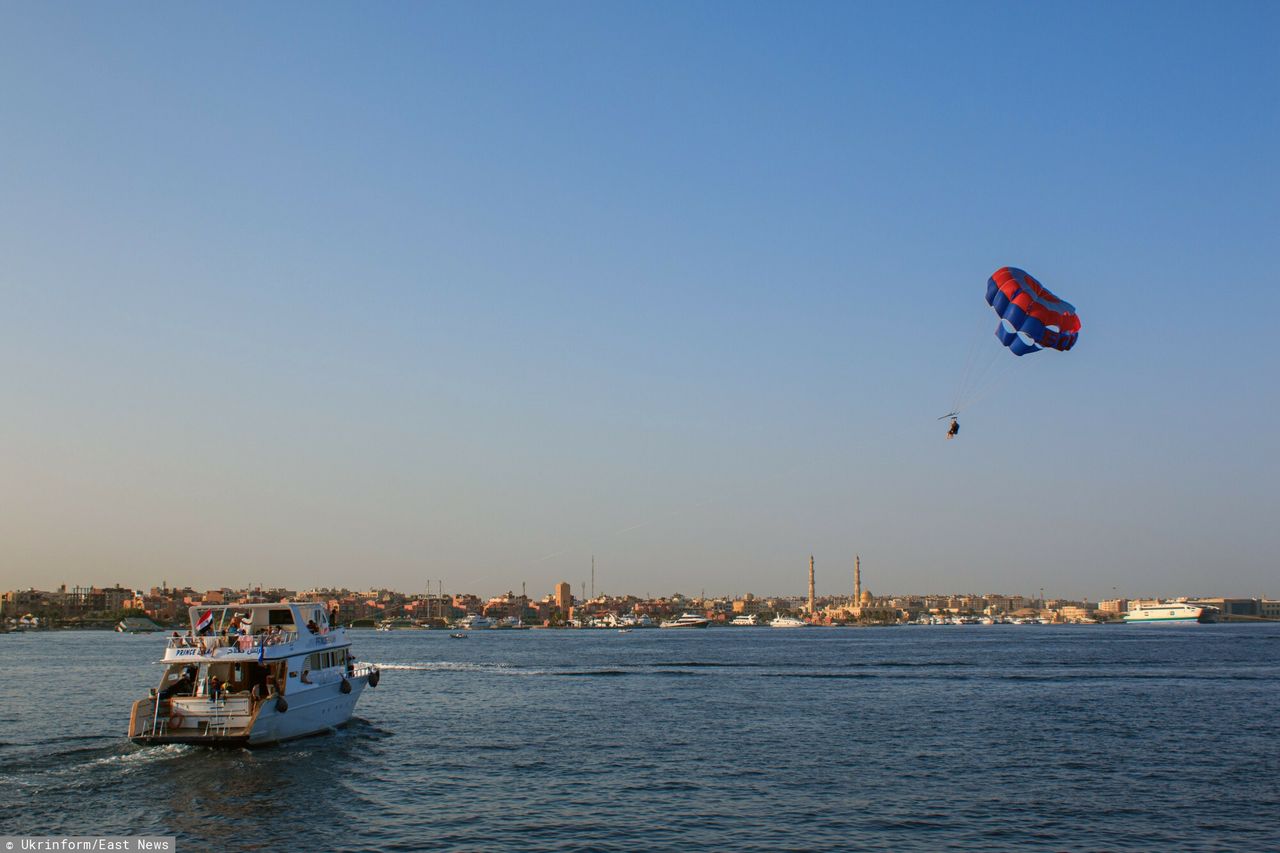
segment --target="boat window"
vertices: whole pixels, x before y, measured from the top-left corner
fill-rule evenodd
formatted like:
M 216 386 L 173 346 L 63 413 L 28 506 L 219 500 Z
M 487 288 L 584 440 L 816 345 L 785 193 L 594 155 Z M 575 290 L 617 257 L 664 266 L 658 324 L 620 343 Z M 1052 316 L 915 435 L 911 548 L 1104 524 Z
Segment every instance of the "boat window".
M 273 609 L 269 611 L 269 620 L 268 624 L 272 626 L 293 626 L 293 621 L 292 612 L 288 609 Z
M 318 670 L 345 665 L 348 657 L 346 648 L 327 652 L 316 652 L 309 655 L 307 659 L 307 665 L 309 669 Z

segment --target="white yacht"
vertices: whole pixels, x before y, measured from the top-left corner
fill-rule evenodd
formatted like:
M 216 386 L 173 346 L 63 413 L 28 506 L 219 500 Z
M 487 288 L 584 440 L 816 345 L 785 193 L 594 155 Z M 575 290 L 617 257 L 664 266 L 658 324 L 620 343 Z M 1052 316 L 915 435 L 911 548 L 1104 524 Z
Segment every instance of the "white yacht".
M 1217 608 L 1181 602 L 1136 603 L 1123 617 L 1124 623 L 1211 623 L 1217 621 L 1218 612 Z
M 706 628 L 709 624 L 709 620 L 704 617 L 697 614 L 686 612 L 676 619 L 666 621 L 660 624 L 660 628 Z
M 809 625 L 802 620 L 791 616 L 778 616 L 768 623 L 770 628 L 803 628 Z
M 490 619 L 482 615 L 471 614 L 455 622 L 455 627 L 461 628 L 469 630 L 476 629 L 485 629 L 494 627 L 494 622 Z
M 733 626 L 759 626 L 760 622 L 757 614 L 743 614 L 735 617 L 730 623 Z
M 165 668 L 158 686 L 133 704 L 129 728 L 129 739 L 142 744 L 261 745 L 317 733 L 347 723 L 365 686 L 376 687 L 381 675 L 376 667 L 355 662 L 345 628 L 330 626 L 323 605 L 309 602 L 190 607 L 191 632 L 170 637 L 162 662 Z

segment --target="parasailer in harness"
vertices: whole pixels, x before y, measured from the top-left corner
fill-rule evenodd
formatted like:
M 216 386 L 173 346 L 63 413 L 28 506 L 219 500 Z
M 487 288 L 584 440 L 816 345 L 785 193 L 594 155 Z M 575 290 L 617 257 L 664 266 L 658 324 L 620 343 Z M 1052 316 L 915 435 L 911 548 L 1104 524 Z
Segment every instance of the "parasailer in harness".
M 954 411 L 937 419 L 940 420 L 950 418 L 950 424 L 945 437 L 949 440 L 957 436 L 959 431 L 958 416 L 958 412 Z

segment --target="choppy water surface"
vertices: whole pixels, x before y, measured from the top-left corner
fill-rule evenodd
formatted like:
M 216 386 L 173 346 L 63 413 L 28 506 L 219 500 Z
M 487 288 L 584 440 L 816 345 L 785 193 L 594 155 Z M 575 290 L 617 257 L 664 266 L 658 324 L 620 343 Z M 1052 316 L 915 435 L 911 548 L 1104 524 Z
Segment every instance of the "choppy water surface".
M 384 665 L 382 684 L 364 694 L 352 724 L 337 732 L 258 751 L 132 746 L 124 738 L 130 704 L 156 682 L 162 637 L 66 632 L 0 636 L 0 833 L 178 835 L 181 849 L 738 849 L 1280 849 L 1280 625 L 1213 626 L 969 626 L 874 629 L 474 632 L 463 642 L 443 632 L 353 632 L 357 656 Z

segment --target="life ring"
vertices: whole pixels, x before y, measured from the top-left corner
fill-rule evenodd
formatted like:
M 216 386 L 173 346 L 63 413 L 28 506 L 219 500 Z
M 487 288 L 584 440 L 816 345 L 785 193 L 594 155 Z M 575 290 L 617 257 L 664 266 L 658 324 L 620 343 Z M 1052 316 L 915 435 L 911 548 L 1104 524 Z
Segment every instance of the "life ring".
M 378 669 L 373 669 L 368 676 L 367 682 L 370 687 L 376 688 L 380 679 L 380 673 Z
M 345 678 L 343 678 L 340 685 L 340 692 L 344 694 L 349 694 L 352 689 L 350 682 Z

